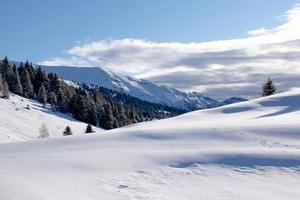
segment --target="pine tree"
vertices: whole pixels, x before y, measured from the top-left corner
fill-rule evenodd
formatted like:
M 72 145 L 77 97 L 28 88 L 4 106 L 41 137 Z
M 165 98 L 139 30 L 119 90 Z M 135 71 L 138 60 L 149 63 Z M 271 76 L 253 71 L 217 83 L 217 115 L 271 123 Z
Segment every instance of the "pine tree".
M 11 89 L 12 92 L 18 95 L 22 95 L 23 93 L 22 85 L 21 84 L 20 80 L 19 73 L 15 64 L 13 66 L 14 77 L 13 82 L 13 87 Z
M 64 131 L 63 134 L 64 136 L 68 136 L 73 134 L 71 129 L 70 126 L 67 126 Z
M 48 96 L 48 101 L 51 105 L 53 111 L 56 112 L 57 110 L 57 98 L 55 93 L 54 92 L 50 92 Z
M 84 90 L 80 89 L 79 88 L 76 92 L 76 94 L 73 99 L 71 109 L 75 119 L 77 119 L 84 122 L 89 123 L 89 107 L 88 102 L 87 95 Z
M 38 93 L 39 89 L 42 86 L 40 85 L 44 85 L 45 88 L 45 90 L 48 83 L 48 79 L 45 73 L 41 68 L 42 67 L 38 67 L 36 70 L 35 75 L 33 82 L 33 85 L 35 93 Z
M 39 89 L 38 94 L 38 101 L 43 104 L 46 104 L 47 102 L 47 96 L 45 88 L 43 84 L 42 84 Z
M 32 63 L 29 63 L 29 61 L 26 61 L 24 66 L 27 71 L 28 72 L 31 83 L 33 83 L 35 78 L 35 69 Z
M 39 130 L 39 136 L 37 137 L 41 138 L 45 138 L 49 137 L 49 134 L 48 129 L 45 124 L 42 124 Z
M 9 92 L 8 85 L 5 79 L 3 78 L 1 72 L 0 75 L 0 97 L 5 98 L 7 98 L 8 100 L 9 96 Z
M 85 134 L 86 133 L 93 133 L 94 131 L 92 128 L 91 124 L 88 124 L 86 128 Z
M 29 74 L 27 70 L 24 66 L 23 63 L 21 63 L 19 68 L 20 80 L 22 85 L 23 91 L 23 96 L 26 98 L 33 98 L 34 94 L 33 88 Z
M 56 94 L 57 94 L 61 86 L 58 76 L 55 74 L 51 74 L 51 72 L 48 76 L 49 80 L 50 78 L 49 83 L 50 91 L 55 93 Z
M 108 104 L 103 105 L 104 109 L 104 114 L 100 117 L 99 122 L 100 122 L 100 126 L 105 129 L 110 129 L 114 128 L 114 121 L 115 119 L 112 112 L 111 104 L 110 103 Z M 116 127 L 116 124 L 115 125 Z
M 89 123 L 95 126 L 96 124 L 97 126 L 97 116 L 96 107 L 92 97 L 88 96 L 88 100 L 87 104 L 88 108 L 88 123 Z
M 269 96 L 275 93 L 276 89 L 276 88 L 273 83 L 273 82 L 269 77 L 267 81 L 263 86 L 263 89 L 262 96 Z
M 0 97 L 4 96 L 3 95 L 3 88 L 4 88 L 3 84 L 2 75 L 0 71 Z
M 7 57 L 5 57 L 1 63 L 0 61 L 0 71 L 2 74 L 2 78 L 7 82 L 9 90 L 11 90 L 13 88 L 14 84 L 13 79 L 14 81 L 14 75 L 12 67 Z

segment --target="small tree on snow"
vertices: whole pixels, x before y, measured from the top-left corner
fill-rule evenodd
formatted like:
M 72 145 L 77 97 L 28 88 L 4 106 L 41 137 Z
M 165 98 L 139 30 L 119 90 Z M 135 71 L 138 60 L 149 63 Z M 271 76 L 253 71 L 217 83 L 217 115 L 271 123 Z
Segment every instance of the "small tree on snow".
M 273 82 L 269 77 L 267 81 L 263 86 L 263 89 L 262 96 L 269 96 L 275 93 L 276 89 L 276 88 L 273 83 Z
M 86 128 L 85 134 L 86 133 L 93 133 L 94 131 L 92 128 L 92 127 L 89 123 Z
M 45 124 L 42 124 L 39 130 L 39 136 L 37 137 L 41 138 L 45 138 L 49 137 L 49 133 L 47 128 Z
M 65 136 L 72 135 L 72 131 L 70 127 L 71 126 L 67 126 L 64 131 L 63 134 Z

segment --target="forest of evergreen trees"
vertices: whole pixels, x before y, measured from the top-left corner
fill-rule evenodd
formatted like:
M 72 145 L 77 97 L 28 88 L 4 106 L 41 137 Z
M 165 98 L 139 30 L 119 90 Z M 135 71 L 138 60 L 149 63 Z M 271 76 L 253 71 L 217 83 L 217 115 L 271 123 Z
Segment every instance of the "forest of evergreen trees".
M 71 86 L 60 80 L 56 74 L 52 73 L 46 74 L 40 67 L 36 67 L 28 61 L 19 64 L 11 63 L 6 56 L 0 63 L 0 96 L 3 98 L 9 98 L 9 91 L 22 97 L 36 100 L 45 105 L 49 103 L 54 111 L 73 114 L 74 118 L 87 123 L 107 129 L 117 128 L 138 122 L 147 121 L 155 119 L 160 119 L 175 116 L 184 112 L 184 111 L 166 106 L 147 102 L 131 96 L 111 90 L 97 86 L 78 83 L 78 87 Z

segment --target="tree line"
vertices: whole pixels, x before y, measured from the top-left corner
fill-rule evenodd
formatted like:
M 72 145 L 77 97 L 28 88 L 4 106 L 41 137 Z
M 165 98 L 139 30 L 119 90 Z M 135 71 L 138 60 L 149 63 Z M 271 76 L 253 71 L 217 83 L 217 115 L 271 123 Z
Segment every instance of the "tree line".
M 6 56 L 0 63 L 0 96 L 4 98 L 9 98 L 9 92 L 19 95 L 25 98 L 33 99 L 38 101 L 44 105 L 50 104 L 53 111 L 67 113 L 71 113 L 75 119 L 82 121 L 95 126 L 100 126 L 105 129 L 112 129 L 139 122 L 170 117 L 183 113 L 184 111 L 166 106 L 150 103 L 133 97 L 100 87 L 78 83 L 78 87 L 70 85 L 59 79 L 58 75 L 54 73 L 46 74 L 44 70 L 40 67 L 36 67 L 31 63 L 27 61 L 21 64 L 11 63 Z

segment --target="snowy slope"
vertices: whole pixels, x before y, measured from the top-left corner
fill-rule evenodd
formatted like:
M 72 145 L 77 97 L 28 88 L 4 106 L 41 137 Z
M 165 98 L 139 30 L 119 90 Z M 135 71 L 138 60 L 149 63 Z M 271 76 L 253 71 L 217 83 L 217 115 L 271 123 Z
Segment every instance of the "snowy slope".
M 219 103 L 217 101 L 211 98 L 205 96 L 197 92 L 190 92 L 182 91 L 172 88 L 161 86 L 147 80 L 141 80 L 126 76 L 122 76 L 104 69 L 96 67 L 77 67 L 55 66 L 41 66 L 47 73 L 52 72 L 58 74 L 62 79 L 68 80 L 90 84 L 95 84 L 107 88 L 126 93 L 132 96 L 151 102 L 156 103 L 187 110 L 193 110 L 202 108 L 213 107 Z
M 96 134 L 3 144 L 0 145 L 0 200 L 7 200 L 69 200 L 96 200 L 100 199 L 111 200 L 138 200 L 142 199 L 161 200 L 197 200 L 201 199 L 212 200 L 218 199 L 227 200 L 263 200 L 267 199 L 278 200 L 298 200 L 300 196 L 299 186 L 300 182 L 300 91 L 292 91 L 272 96 L 213 109 L 197 111 L 176 117 L 163 120 L 142 123 Z
M 57 112 L 53 112 L 49 107 L 43 108 L 43 106 L 37 102 L 32 100 L 27 99 L 13 94 L 11 94 L 9 99 L 4 99 L 0 98 L 0 143 L 28 140 L 29 139 L 36 139 L 39 134 L 39 129 L 43 123 L 46 125 L 49 131 L 50 137 L 54 137 L 61 136 L 66 126 L 69 125 L 71 128 L 74 134 L 83 134 L 87 125 L 74 119 L 74 118 L 69 115 L 64 114 Z M 98 132 L 103 130 L 95 128 Z M 30 110 L 26 109 L 29 104 Z

